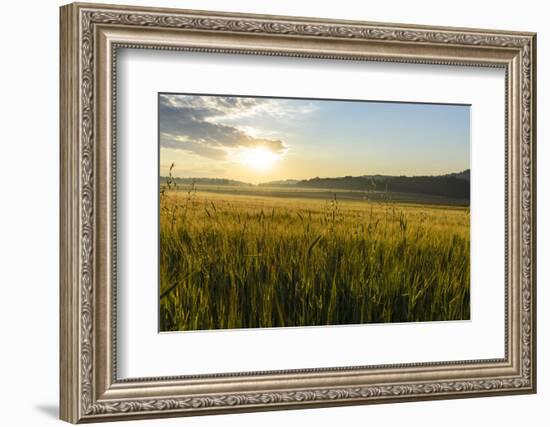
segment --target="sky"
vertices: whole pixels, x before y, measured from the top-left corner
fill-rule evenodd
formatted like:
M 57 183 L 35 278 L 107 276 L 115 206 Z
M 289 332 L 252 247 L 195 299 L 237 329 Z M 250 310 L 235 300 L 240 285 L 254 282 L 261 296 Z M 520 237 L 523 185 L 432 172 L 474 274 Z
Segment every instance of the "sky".
M 437 175 L 462 171 L 470 168 L 470 106 L 459 105 L 377 102 L 367 101 L 270 98 L 207 95 L 159 94 L 160 175 L 167 176 L 170 165 L 174 164 L 172 175 L 181 177 L 227 178 L 256 184 L 275 180 L 368 175 Z

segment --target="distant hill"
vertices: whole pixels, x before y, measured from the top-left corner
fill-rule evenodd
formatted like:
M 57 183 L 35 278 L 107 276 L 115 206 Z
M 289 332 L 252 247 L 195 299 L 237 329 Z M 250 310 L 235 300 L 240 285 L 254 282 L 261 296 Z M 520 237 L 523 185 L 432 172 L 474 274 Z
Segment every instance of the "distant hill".
M 244 186 L 248 187 L 255 185 L 253 184 L 240 181 L 222 178 L 197 178 L 193 177 L 185 178 L 177 177 L 172 179 L 178 184 L 183 184 L 188 185 L 192 184 L 215 185 L 221 185 Z M 161 185 L 167 181 L 168 177 L 162 176 L 161 175 L 160 180 Z
M 465 180 L 470 181 L 470 169 L 468 169 L 461 172 L 456 173 L 452 173 L 444 176 L 451 176 L 456 177 L 456 178 Z
M 300 181 L 296 186 L 308 188 L 341 189 L 365 191 L 378 191 L 422 194 L 442 196 L 459 199 L 469 200 L 470 194 L 470 170 L 466 170 L 462 172 L 436 176 L 385 176 L 381 175 L 363 176 L 354 177 L 350 176 L 331 178 L 316 178 Z
M 281 186 L 295 186 L 302 180 L 292 179 L 287 179 L 285 180 L 280 180 L 267 182 L 258 184 L 258 186 L 271 186 L 269 187 L 276 186 L 274 187 Z

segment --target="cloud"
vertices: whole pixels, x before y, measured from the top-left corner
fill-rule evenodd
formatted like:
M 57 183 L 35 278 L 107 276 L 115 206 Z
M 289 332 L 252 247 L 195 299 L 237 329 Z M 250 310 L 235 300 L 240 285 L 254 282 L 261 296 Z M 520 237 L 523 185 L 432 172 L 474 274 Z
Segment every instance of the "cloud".
M 218 96 L 160 95 L 160 141 L 161 147 L 189 151 L 201 156 L 211 159 L 220 160 L 227 159 L 231 150 L 240 148 L 253 147 L 263 147 L 279 154 L 285 153 L 287 146 L 281 139 L 266 138 L 253 135 L 244 127 L 230 123 L 243 117 L 250 117 L 256 115 L 267 115 L 277 118 L 282 118 L 293 112 L 280 102 L 263 98 L 247 98 Z
M 221 148 L 213 147 L 207 144 L 191 140 L 187 140 L 177 135 L 161 133 L 160 137 L 161 147 L 189 151 L 204 157 L 215 160 L 223 160 L 227 158 L 227 152 Z

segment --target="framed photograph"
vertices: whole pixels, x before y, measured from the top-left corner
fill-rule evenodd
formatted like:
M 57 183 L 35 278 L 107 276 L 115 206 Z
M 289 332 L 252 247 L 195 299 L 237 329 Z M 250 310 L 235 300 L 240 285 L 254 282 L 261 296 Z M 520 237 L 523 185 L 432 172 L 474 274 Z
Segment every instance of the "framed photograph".
M 87 4 L 73 4 L 61 7 L 61 61 L 60 110 L 61 159 L 60 418 L 73 423 L 298 408 L 529 393 L 536 392 L 536 311 L 535 34 L 531 33 Z

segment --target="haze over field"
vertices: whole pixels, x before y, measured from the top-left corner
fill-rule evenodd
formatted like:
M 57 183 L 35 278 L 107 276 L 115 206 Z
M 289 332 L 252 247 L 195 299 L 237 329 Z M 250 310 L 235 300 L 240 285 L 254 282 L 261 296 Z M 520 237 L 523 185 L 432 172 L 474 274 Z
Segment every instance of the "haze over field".
M 280 180 L 256 184 L 222 178 L 174 177 L 160 177 L 161 185 L 169 181 L 180 185 L 178 190 L 183 191 L 191 185 L 203 191 L 224 193 L 266 195 L 280 197 L 330 198 L 336 195 L 341 198 L 347 199 L 409 201 L 409 202 L 460 205 L 469 205 L 470 197 L 470 171 L 466 170 L 462 172 L 438 176 L 419 176 L 415 177 L 374 175 L 374 176 L 315 178 L 307 180 Z

